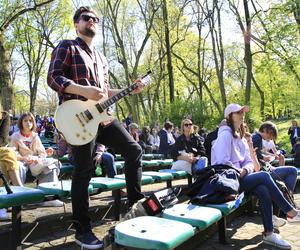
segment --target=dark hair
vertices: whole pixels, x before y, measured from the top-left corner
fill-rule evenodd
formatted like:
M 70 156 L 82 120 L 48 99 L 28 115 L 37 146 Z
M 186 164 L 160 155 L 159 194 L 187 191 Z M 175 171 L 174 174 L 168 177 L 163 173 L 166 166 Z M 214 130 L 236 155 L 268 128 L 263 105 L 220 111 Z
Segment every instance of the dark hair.
M 98 16 L 95 10 L 88 6 L 82 6 L 80 7 L 76 10 L 74 15 L 73 18 L 73 22 L 75 23 L 79 22 L 80 17 L 83 12 L 88 12 L 92 13 L 96 16 Z
M 173 123 L 169 121 L 167 121 L 166 123 L 165 121 L 164 127 L 166 130 L 171 129 L 173 127 Z
M 245 134 L 245 130 L 244 125 L 246 123 L 243 123 L 241 124 L 239 129 L 236 131 L 234 125 L 233 118 L 232 120 L 233 113 L 230 113 L 228 117 L 227 119 L 226 117 L 226 122 L 229 127 L 231 128 L 233 137 L 235 138 L 239 137 L 238 136 L 237 132 L 241 133 L 240 134 L 240 138 L 243 138 Z
M 36 127 L 36 123 L 35 118 L 33 114 L 29 112 L 30 113 L 25 113 L 21 115 L 18 121 L 17 125 L 21 132 L 23 129 L 23 125 L 22 123 L 25 117 L 29 116 L 32 120 L 33 126 L 31 130 L 31 131 L 35 131 Z
M 264 132 L 268 133 L 272 135 L 274 140 L 276 140 L 278 135 L 278 133 L 277 128 L 275 124 L 269 121 L 266 121 L 268 122 L 264 122 L 261 126 L 260 125 L 259 132 Z

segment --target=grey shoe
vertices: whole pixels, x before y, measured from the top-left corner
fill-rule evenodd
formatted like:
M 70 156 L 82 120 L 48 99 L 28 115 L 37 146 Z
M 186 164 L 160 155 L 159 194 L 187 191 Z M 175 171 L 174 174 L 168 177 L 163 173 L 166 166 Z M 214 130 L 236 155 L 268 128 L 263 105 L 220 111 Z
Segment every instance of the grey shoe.
M 291 249 L 291 245 L 286 241 L 282 239 L 280 235 L 276 233 L 270 233 L 272 234 L 264 235 L 263 236 L 263 242 L 267 244 L 272 245 L 279 248 L 284 249 Z

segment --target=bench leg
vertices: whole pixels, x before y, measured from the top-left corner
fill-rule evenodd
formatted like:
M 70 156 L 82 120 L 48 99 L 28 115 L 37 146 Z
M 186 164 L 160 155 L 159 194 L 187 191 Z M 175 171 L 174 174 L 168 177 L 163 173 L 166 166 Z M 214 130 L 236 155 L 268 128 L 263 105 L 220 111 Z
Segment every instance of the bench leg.
M 219 238 L 219 242 L 223 244 L 226 244 L 226 216 L 223 216 L 218 222 L 218 230 Z
M 11 240 L 11 250 L 21 250 L 21 206 L 15 206 L 17 207 L 12 207 L 12 223 Z
M 165 183 L 167 183 L 167 188 L 172 188 L 172 182 L 173 181 L 169 180 Z
M 193 183 L 193 179 L 192 175 L 188 174 L 187 178 L 188 180 L 188 187 L 191 187 L 192 183 Z
M 116 189 L 118 190 L 112 190 L 112 194 L 114 198 L 114 210 L 115 220 L 118 221 L 120 220 L 120 216 L 121 200 L 121 189 Z

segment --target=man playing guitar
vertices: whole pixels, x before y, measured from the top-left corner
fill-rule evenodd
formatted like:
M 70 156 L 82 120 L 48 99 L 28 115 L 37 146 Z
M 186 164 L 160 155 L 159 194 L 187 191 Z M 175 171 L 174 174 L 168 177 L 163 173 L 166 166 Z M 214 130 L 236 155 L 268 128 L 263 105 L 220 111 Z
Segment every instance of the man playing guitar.
M 79 99 L 84 101 L 88 100 L 96 101 L 110 97 L 120 92 L 122 90 L 109 88 L 108 69 L 108 64 L 106 58 L 95 50 L 94 44 L 95 36 L 97 32 L 96 24 L 100 21 L 95 11 L 89 7 L 80 7 L 74 14 L 73 20 L 76 31 L 78 37 L 74 40 L 62 40 L 53 51 L 48 73 L 48 85 L 58 93 L 60 105 L 69 100 Z M 141 148 L 134 140 L 118 120 L 111 120 L 99 124 L 95 138 L 90 142 L 83 145 L 72 145 L 72 152 L 75 166 L 72 178 L 72 189 L 71 193 L 74 224 L 76 230 L 75 239 L 76 243 L 87 249 L 98 249 L 103 247 L 103 243 L 93 234 L 88 213 L 89 202 L 88 187 L 92 175 L 93 167 L 93 151 L 95 142 L 103 144 L 113 148 L 117 151 L 121 153 L 125 160 L 125 172 L 129 204 L 131 205 L 144 197 L 141 191 L 141 166 L 142 152 Z M 144 85 L 138 81 L 134 93 L 139 93 Z M 66 119 L 65 123 L 72 129 L 72 123 Z

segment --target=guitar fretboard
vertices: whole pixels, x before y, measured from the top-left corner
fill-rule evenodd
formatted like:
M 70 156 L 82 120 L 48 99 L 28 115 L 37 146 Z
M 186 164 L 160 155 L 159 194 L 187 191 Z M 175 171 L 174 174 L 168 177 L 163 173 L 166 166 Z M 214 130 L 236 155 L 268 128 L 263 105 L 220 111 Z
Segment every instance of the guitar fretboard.
M 117 94 L 111 97 L 105 101 L 100 103 L 98 103 L 95 105 L 98 111 L 101 113 L 106 109 L 115 103 L 122 98 L 128 95 L 135 90 L 138 86 L 138 84 L 136 83 L 134 83 Z M 142 83 L 145 85 L 147 85 L 150 81 L 150 77 L 151 76 L 147 75 L 145 77 L 141 79 Z

